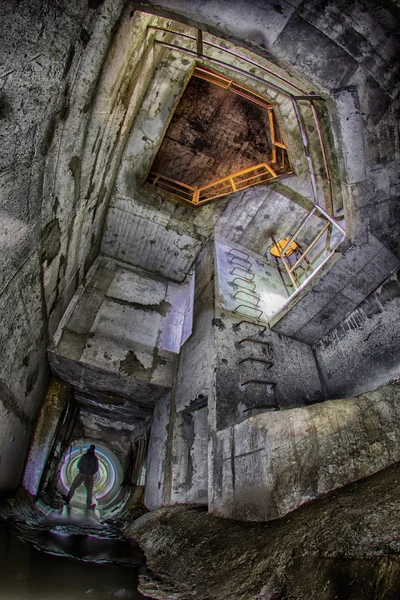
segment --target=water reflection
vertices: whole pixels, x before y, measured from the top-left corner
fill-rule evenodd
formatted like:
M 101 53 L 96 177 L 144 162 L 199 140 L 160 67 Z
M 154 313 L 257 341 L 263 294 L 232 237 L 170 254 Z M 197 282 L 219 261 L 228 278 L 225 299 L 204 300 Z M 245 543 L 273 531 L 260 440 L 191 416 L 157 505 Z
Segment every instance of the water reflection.
M 124 599 L 135 600 L 146 598 L 137 589 L 139 568 L 84 562 L 47 554 L 18 539 L 4 524 L 0 522 L 0 600 L 88 600 L 92 598 L 98 600 Z M 93 544 L 91 551 L 92 558 L 101 560 L 101 556 L 95 556 L 95 542 L 84 535 L 69 536 L 70 549 L 74 549 L 77 555 L 86 554 L 88 544 Z M 105 548 L 99 548 L 101 554 Z

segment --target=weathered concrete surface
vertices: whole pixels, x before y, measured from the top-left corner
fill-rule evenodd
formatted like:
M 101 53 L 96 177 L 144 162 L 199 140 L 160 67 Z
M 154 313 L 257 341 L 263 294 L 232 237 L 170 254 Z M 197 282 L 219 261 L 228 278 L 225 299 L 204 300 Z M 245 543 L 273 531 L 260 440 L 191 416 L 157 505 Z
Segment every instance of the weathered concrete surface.
M 195 270 L 195 283 L 193 307 L 193 332 L 183 345 L 181 350 L 176 385 L 176 408 L 178 412 L 207 404 L 208 399 L 214 392 L 215 345 L 213 320 L 215 315 L 215 304 L 214 253 L 212 244 L 208 244 L 199 260 Z
M 103 253 L 147 270 L 151 270 L 176 281 L 182 282 L 193 263 L 202 245 L 202 239 L 196 231 L 190 219 L 185 219 L 193 210 L 181 208 L 170 202 L 164 204 L 155 193 L 142 188 L 153 156 L 175 103 L 191 67 L 191 62 L 179 56 L 164 61 L 154 73 L 127 142 L 118 171 L 115 187 L 107 217 L 101 248 Z
M 269 317 L 281 308 L 288 299 L 288 293 L 285 288 L 278 270 L 270 265 L 258 255 L 253 254 L 246 248 L 236 245 L 231 245 L 223 240 L 215 241 L 216 267 L 218 275 L 216 282 L 217 286 L 217 302 L 222 308 L 232 312 L 240 306 L 238 311 L 251 317 L 259 317 L 263 323 L 268 322 Z M 243 271 L 243 267 L 250 269 L 253 277 L 250 282 L 243 281 L 246 276 L 249 280 L 251 276 Z
M 18 485 L 21 477 L 35 417 L 47 385 L 48 369 L 44 345 L 46 341 L 45 322 L 41 304 L 42 300 L 40 265 L 38 256 L 35 252 L 21 268 L 16 276 L 7 283 L 0 297 L 0 345 L 2 349 L 0 365 L 0 491 L 10 491 Z
M 80 289 L 71 304 L 70 312 L 65 318 L 56 335 L 54 344 L 49 351 L 50 364 L 54 372 L 77 388 L 89 391 L 112 392 L 139 402 L 150 403 L 172 385 L 176 355 L 179 351 L 189 288 L 173 283 L 107 258 L 102 258 L 96 264 L 86 287 Z
M 56 125 L 49 144 L 44 183 L 44 203 L 43 225 L 53 223 L 59 230 L 58 244 L 44 266 L 44 280 L 46 292 L 46 304 L 50 319 L 50 333 L 53 333 L 74 292 L 98 253 L 104 224 L 104 219 L 123 148 L 132 123 L 135 117 L 159 56 L 150 52 L 151 36 L 146 37 L 146 26 L 153 18 L 145 15 L 130 15 L 131 10 L 124 1 L 102 3 L 86 38 L 86 45 L 79 54 L 70 49 L 73 58 L 67 81 L 65 121 Z M 136 92 L 132 97 L 133 86 Z
M 399 435 L 400 385 L 393 384 L 354 398 L 343 400 L 327 401 L 321 404 L 287 411 L 259 414 L 233 427 L 217 432 L 214 444 L 214 496 L 208 500 L 211 514 L 251 521 L 270 520 L 283 516 L 306 502 L 332 490 L 372 474 L 399 460 L 400 452 L 398 441 Z
M 337 163 L 332 172 L 337 183 L 340 172 L 345 203 L 346 222 L 352 241 L 351 257 L 343 257 L 337 264 L 336 275 L 327 274 L 309 301 L 290 308 L 295 325 L 285 315 L 277 326 L 281 332 L 308 343 L 314 343 L 325 335 L 353 310 L 359 301 L 349 290 L 336 296 L 334 303 L 330 303 L 333 293 L 337 290 L 337 277 L 348 284 L 364 268 L 367 273 L 370 258 L 380 256 L 380 276 L 371 282 L 370 293 L 398 264 L 398 260 L 388 250 L 398 254 L 398 229 L 391 224 L 398 221 L 398 185 L 394 174 L 398 168 L 398 135 L 389 124 L 398 109 L 397 90 L 400 83 L 399 66 L 393 59 L 399 49 L 399 43 L 393 34 L 398 28 L 396 12 L 387 7 L 378 11 L 373 3 L 368 3 L 361 8 L 357 3 L 339 8 L 334 1 L 323 7 L 317 2 L 293 8 L 287 14 L 281 5 L 283 18 L 278 27 L 274 3 L 246 7 L 246 19 L 238 18 L 236 11 L 243 10 L 243 2 L 234 3 L 230 11 L 222 10 L 219 1 L 209 0 L 198 7 L 187 6 L 173 0 L 141 2 L 137 4 L 170 16 L 179 16 L 212 32 L 239 38 L 242 46 L 252 46 L 261 54 L 266 53 L 280 64 L 288 67 L 300 77 L 330 98 L 328 104 L 333 128 L 327 152 L 331 154 L 330 144 L 336 144 Z M 274 36 L 267 35 L 267 27 L 260 28 L 259 22 L 269 23 L 274 30 Z M 254 18 L 258 26 L 247 26 Z M 216 14 L 220 15 L 216 23 L 211 17 Z M 297 325 L 297 320 L 302 321 L 302 332 Z M 349 266 L 354 260 L 358 265 Z M 260 22 L 260 10 L 264 16 Z M 389 108 L 393 98 L 393 107 Z
M 24 473 L 23 485 L 26 490 L 34 496 L 38 493 L 41 480 L 45 466 L 58 432 L 62 415 L 67 405 L 70 394 L 70 387 L 63 382 L 57 379 L 52 379 L 40 410 Z
M 217 308 L 216 316 L 215 341 L 217 350 L 216 369 L 216 393 L 215 397 L 216 427 L 219 430 L 235 424 L 261 411 L 273 410 L 279 408 L 289 408 L 321 402 L 325 397 L 319 376 L 314 355 L 310 346 L 288 337 L 276 333 L 268 328 L 263 332 L 262 324 L 243 323 L 238 326 L 241 320 L 246 318 Z
M 156 402 L 154 407 L 152 424 L 149 442 L 146 470 L 146 481 L 144 502 L 147 508 L 151 510 L 158 508 L 164 504 L 165 482 L 168 436 L 168 426 L 170 415 L 170 395 L 169 394 Z
M 358 304 L 398 267 L 400 260 L 376 238 L 370 233 L 363 244 L 349 244 L 345 241 L 336 251 L 330 263 L 325 266 L 317 278 L 309 282 L 303 290 L 291 300 L 277 316 L 272 318 L 270 322 L 274 331 L 289 336 L 309 344 L 316 343 L 333 329 L 356 308 Z
M 344 397 L 359 394 L 400 378 L 400 294 L 399 271 L 389 278 L 369 296 L 336 328 L 315 346 L 315 353 L 327 398 Z M 362 294 L 362 285 L 358 287 Z
M 308 600 L 396 600 L 400 594 L 400 585 L 398 524 L 400 517 L 400 468 L 398 464 L 380 473 L 304 506 L 282 519 L 266 524 L 236 522 L 211 516 L 203 509 L 191 507 L 164 508 L 144 516 L 125 527 L 125 532 L 139 543 L 146 556 L 148 574 L 142 576 L 140 589 L 145 595 L 163 600 L 215 600 L 281 600 L 285 599 Z
M 193 332 L 182 346 L 172 400 L 172 413 L 169 432 L 169 453 L 166 465 L 166 480 L 164 504 L 187 502 L 207 502 L 208 492 L 208 433 L 209 423 L 208 406 L 210 402 L 214 405 L 215 389 L 215 368 L 216 354 L 214 328 L 215 304 L 215 263 L 214 246 L 211 242 L 205 247 L 196 264 L 193 303 Z
M 2 214 L 0 303 L 2 347 L 7 349 L 2 357 L 0 377 L 6 387 L 1 394 L 2 425 L 0 435 L 1 458 L 0 477 L 0 492 L 9 491 L 16 487 L 20 479 L 35 416 L 47 385 L 49 371 L 45 356 L 47 341 L 47 315 L 52 312 L 57 288 L 61 295 L 69 282 L 65 278 L 65 247 L 75 206 L 54 194 L 53 180 L 46 179 L 44 199 L 43 192 L 46 163 L 54 164 L 60 156 L 59 145 L 55 143 L 55 129 L 63 129 L 75 99 L 81 94 L 78 114 L 85 102 L 85 85 L 75 87 L 88 48 L 87 43 L 101 22 L 105 27 L 100 35 L 93 35 L 92 50 L 96 49 L 85 65 L 97 63 L 97 69 L 101 68 L 105 51 L 109 43 L 107 36 L 100 39 L 107 28 L 113 27 L 122 3 L 105 2 L 100 12 L 85 1 L 72 3 L 62 1 L 45 6 L 41 0 L 34 0 L 27 6 L 7 0 L 0 7 L 1 32 L 0 107 L 1 136 L 0 163 L 0 209 Z M 88 114 L 82 112 L 79 119 L 72 117 L 78 131 L 84 132 Z M 88 90 L 98 74 L 89 67 L 83 74 Z M 67 166 L 73 155 L 68 146 L 65 150 Z M 60 226 L 60 212 L 69 214 Z M 52 276 L 47 269 L 51 263 Z
M 339 4 L 335 1 L 302 3 L 250 3 L 239 0 L 227 4 L 214 0 L 190 4 L 172 0 L 136 3 L 125 7 L 122 1 L 68 3 L 62 0 L 51 6 L 37 0 L 27 6 L 6 0 L 0 8 L 4 35 L 1 42 L 4 69 L 0 73 L 0 116 L 5 135 L 1 145 L 1 208 L 6 212 L 4 253 L 5 262 L 2 307 L 5 355 L 1 377 L 7 386 L 3 411 L 8 415 L 1 429 L 2 464 L 0 490 L 15 486 L 25 453 L 31 418 L 35 415 L 45 384 L 47 366 L 44 357 L 48 330 L 52 335 L 61 316 L 98 251 L 108 200 L 112 196 L 112 207 L 122 199 L 134 207 L 136 228 L 128 230 L 137 237 L 150 235 L 143 254 L 152 269 L 171 268 L 171 276 L 181 278 L 228 202 L 223 200 L 216 208 L 183 207 L 151 193 L 143 197 L 137 193 L 170 114 L 170 110 L 193 63 L 159 49 L 153 51 L 146 27 L 151 17 L 130 13 L 137 6 L 168 14 L 233 40 L 277 63 L 278 74 L 292 73 L 295 82 L 307 91 L 317 91 L 328 99 L 324 132 L 329 134 L 328 155 L 337 154 L 333 177 L 338 188 L 339 173 L 343 181 L 339 196 L 344 199 L 346 220 L 353 244 L 319 288 L 321 305 L 315 292 L 309 295 L 309 309 L 287 314 L 287 332 L 313 344 L 339 324 L 371 290 L 368 281 L 373 255 L 375 288 L 387 276 L 389 263 L 394 269 L 400 246 L 399 209 L 399 134 L 396 124 L 399 110 L 398 16 L 393 3 L 378 7 L 371 1 Z M 359 117 L 364 150 L 359 159 L 366 171 L 346 175 L 352 164 L 351 134 Z M 120 162 L 134 123 L 137 148 L 135 159 L 143 154 L 142 163 Z M 295 161 L 300 173 L 296 199 L 309 198 L 310 183 L 302 170 L 305 160 Z M 160 244 L 160 253 L 169 252 L 168 258 L 150 250 L 152 221 L 158 238 L 172 243 Z M 12 465 L 4 460 L 15 432 L 21 442 Z M 144 123 L 138 112 L 147 93 L 147 127 L 143 133 L 135 124 Z M 297 150 L 302 142 L 293 120 L 289 137 Z M 173 90 L 162 80 L 168 69 L 178 79 Z M 351 98 L 360 100 L 349 113 L 342 98 Z M 361 292 L 352 285 L 356 275 L 367 283 Z M 318 137 L 307 120 L 307 133 L 313 141 Z M 137 218 L 149 205 L 149 212 L 143 220 Z M 158 113 L 158 93 L 165 101 Z M 247 216 L 250 238 L 257 229 L 249 224 Z M 262 236 L 259 229 L 256 240 L 261 247 Z M 286 120 L 289 128 L 291 116 L 287 107 Z M 312 319 L 314 324 L 300 332 Z M 25 306 L 29 294 L 30 309 Z M 348 268 L 353 261 L 357 269 Z
M 207 504 L 208 500 L 208 440 L 209 436 L 208 417 L 208 406 L 178 413 L 175 420 L 172 444 L 172 456 L 174 457 L 172 465 L 172 487 L 170 499 L 165 499 L 164 504 L 197 503 Z

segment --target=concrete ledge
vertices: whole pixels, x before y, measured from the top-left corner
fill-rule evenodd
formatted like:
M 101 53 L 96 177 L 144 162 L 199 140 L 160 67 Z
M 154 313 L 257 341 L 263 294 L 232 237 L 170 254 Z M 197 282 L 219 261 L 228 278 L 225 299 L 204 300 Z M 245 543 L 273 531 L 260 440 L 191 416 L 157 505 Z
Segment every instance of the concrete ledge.
M 209 509 L 212 514 L 223 517 L 251 521 L 266 521 L 279 518 L 303 504 L 323 494 L 370 475 L 400 460 L 400 385 L 393 384 L 351 399 L 328 401 L 321 404 L 279 412 L 259 414 L 231 428 L 218 432 L 215 437 L 214 496 L 211 500 Z
M 270 327 L 278 333 L 291 337 L 308 344 L 313 344 L 317 342 L 337 326 L 358 306 L 361 301 L 375 290 L 398 266 L 399 260 L 373 236 L 369 234 L 367 243 L 356 243 L 350 244 L 347 239 L 339 246 L 340 252 L 335 252 L 328 263 L 320 273 L 310 281 L 300 293 L 291 299 L 281 312 L 270 320 Z

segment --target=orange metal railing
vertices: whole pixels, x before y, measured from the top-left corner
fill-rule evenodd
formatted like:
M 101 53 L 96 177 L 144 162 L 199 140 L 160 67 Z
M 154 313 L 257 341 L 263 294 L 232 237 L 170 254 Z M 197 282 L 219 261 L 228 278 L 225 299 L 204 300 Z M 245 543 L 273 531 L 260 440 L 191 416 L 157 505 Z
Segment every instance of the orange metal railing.
M 249 187 L 263 183 L 277 178 L 280 175 L 268 164 L 264 162 L 225 177 L 203 186 L 195 187 L 153 171 L 151 171 L 147 181 L 152 185 L 166 190 L 193 204 L 198 205 L 221 197 L 237 191 L 241 191 Z

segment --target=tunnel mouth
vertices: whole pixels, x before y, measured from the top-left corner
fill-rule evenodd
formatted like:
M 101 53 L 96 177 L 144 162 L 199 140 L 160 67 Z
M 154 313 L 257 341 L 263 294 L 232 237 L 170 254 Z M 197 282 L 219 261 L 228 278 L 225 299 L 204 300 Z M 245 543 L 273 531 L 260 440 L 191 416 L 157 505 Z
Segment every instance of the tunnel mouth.
M 78 473 L 78 461 L 86 452 L 93 443 L 96 448 L 95 452 L 99 462 L 99 469 L 94 478 L 93 499 L 103 508 L 110 505 L 117 497 L 123 480 L 123 468 L 116 454 L 105 444 L 99 441 L 85 438 L 72 441 L 69 447 L 63 456 L 58 485 L 58 490 L 61 494 L 65 495 L 68 491 L 75 477 Z M 86 493 L 84 486 L 80 486 L 76 491 L 73 502 L 78 502 L 85 505 Z

